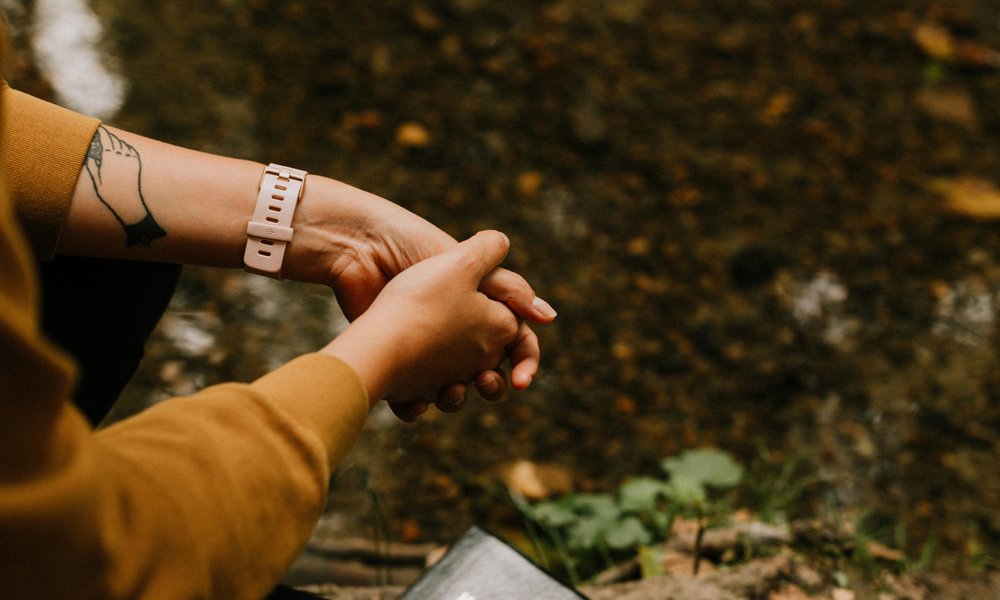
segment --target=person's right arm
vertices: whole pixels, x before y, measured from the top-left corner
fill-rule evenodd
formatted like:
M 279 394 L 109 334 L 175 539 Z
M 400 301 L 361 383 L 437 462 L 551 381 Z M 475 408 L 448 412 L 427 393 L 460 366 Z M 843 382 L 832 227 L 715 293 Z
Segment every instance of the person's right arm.
M 305 542 L 323 506 L 330 471 L 354 441 L 364 421 L 369 398 L 434 390 L 495 364 L 517 332 L 517 321 L 504 305 L 490 300 L 477 290 L 483 276 L 497 265 L 508 247 L 504 236 L 486 232 L 410 269 L 394 279 L 367 312 L 322 351 L 301 357 L 253 383 L 217 385 L 190 397 L 169 400 L 95 434 L 69 402 L 66 361 L 40 337 L 33 309 L 29 261 L 9 218 L 1 221 L 1 256 L 0 339 L 7 354 L 0 366 L 0 428 L 4 446 L 0 458 L 0 573 L 0 598 L 260 597 L 277 582 Z

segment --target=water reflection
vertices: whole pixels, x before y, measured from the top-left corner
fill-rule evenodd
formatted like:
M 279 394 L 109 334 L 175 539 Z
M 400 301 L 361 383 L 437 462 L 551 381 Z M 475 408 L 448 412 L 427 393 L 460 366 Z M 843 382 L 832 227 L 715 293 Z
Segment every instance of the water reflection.
M 40 68 L 55 90 L 57 99 L 63 104 L 79 112 L 107 120 L 114 117 L 124 101 L 126 86 L 125 80 L 111 68 L 115 61 L 101 50 L 104 40 L 102 24 L 85 0 L 35 0 L 34 5 L 32 46 Z

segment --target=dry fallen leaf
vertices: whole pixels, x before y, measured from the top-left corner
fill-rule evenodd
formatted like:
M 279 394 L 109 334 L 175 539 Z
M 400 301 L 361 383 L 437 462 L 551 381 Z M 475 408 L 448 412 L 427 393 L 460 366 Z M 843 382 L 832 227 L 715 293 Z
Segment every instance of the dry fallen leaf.
M 541 500 L 555 495 L 569 492 L 572 488 L 572 478 L 568 471 L 556 465 L 535 463 L 526 459 L 509 464 L 500 467 L 500 478 L 511 492 L 532 500 Z
M 983 44 L 970 40 L 956 40 L 948 30 L 940 25 L 932 23 L 922 23 L 913 29 L 913 40 L 931 60 L 950 61 L 985 68 L 1000 68 L 1000 52 Z
M 831 600 L 855 600 L 856 596 L 854 591 L 843 588 L 834 588 L 831 592 Z
M 930 183 L 930 188 L 944 197 L 947 208 L 953 212 L 974 218 L 983 220 L 1000 219 L 1000 190 L 991 182 L 971 176 L 965 176 L 954 180 L 936 179 Z
M 787 583 L 782 585 L 779 589 L 772 591 L 768 596 L 768 600 L 809 600 L 810 596 L 804 590 L 793 584 Z
M 877 542 L 870 542 L 868 545 L 867 550 L 870 556 L 877 559 L 885 560 L 891 562 L 900 562 L 905 559 L 905 555 L 900 551 Z
M 427 145 L 430 141 L 430 134 L 424 126 L 415 122 L 408 122 L 403 124 L 397 129 L 396 136 L 396 141 L 401 145 L 409 147 L 422 147 Z
M 915 28 L 913 32 L 913 37 L 918 46 L 931 58 L 939 60 L 949 60 L 954 56 L 955 50 L 955 43 L 953 38 L 949 32 L 942 26 L 931 23 L 922 23 Z
M 972 96 L 966 91 L 961 89 L 945 89 L 926 87 L 919 91 L 916 97 L 916 105 L 931 116 L 941 121 L 952 123 L 973 131 L 978 130 L 978 120 Z
M 758 117 L 762 122 L 769 125 L 773 125 L 777 123 L 790 111 L 794 99 L 791 93 L 784 91 L 779 91 L 769 98 L 763 109 L 759 112 Z

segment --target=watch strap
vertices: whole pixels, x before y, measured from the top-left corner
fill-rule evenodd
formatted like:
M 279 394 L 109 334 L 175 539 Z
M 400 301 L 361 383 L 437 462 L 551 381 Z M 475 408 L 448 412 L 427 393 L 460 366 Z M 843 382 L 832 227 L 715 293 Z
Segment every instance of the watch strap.
M 265 169 L 261 178 L 254 214 L 247 226 L 247 243 L 244 256 L 244 268 L 249 272 L 280 279 L 284 253 L 293 236 L 292 221 L 297 203 L 303 192 L 307 172 L 271 163 Z

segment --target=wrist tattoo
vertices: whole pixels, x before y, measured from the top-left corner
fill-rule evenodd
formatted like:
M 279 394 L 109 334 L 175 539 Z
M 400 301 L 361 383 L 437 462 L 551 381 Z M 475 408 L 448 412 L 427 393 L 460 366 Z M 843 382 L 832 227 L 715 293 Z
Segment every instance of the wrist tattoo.
M 98 199 L 112 214 L 121 225 L 126 235 L 126 246 L 130 247 L 138 244 L 149 245 L 154 240 L 165 236 L 167 232 L 158 224 L 148 207 L 142 194 L 141 183 L 142 164 L 138 150 L 101 125 L 98 129 L 91 142 L 85 162 L 85 166 Z

